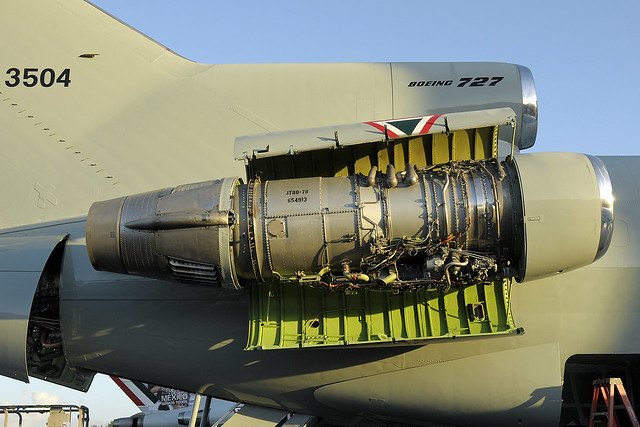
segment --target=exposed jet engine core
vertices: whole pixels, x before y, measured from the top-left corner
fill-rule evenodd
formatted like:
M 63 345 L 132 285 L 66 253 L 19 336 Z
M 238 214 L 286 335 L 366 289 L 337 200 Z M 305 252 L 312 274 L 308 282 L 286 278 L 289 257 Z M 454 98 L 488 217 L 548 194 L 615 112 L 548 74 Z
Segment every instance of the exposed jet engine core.
M 405 173 L 397 175 L 391 166 L 384 174 L 373 169 L 368 176 L 316 177 L 243 183 L 239 178 L 226 178 L 94 203 L 87 218 L 87 246 L 92 264 L 97 269 L 181 282 L 240 288 L 247 281 L 285 280 L 334 289 L 365 287 L 384 289 L 448 288 L 455 286 L 513 277 L 520 281 L 549 275 L 586 265 L 603 255 L 610 242 L 613 224 L 613 204 L 610 179 L 602 162 L 595 157 L 571 153 L 524 154 L 501 162 L 496 159 L 454 162 L 417 169 L 409 165 Z

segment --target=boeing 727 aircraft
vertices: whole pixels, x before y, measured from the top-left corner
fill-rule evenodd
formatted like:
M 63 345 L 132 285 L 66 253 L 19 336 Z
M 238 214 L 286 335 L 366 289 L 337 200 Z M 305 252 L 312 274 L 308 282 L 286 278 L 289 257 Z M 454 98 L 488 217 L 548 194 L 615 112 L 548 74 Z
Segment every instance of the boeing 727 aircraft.
M 0 114 L 2 202 L 0 216 L 0 375 L 26 382 L 30 376 L 86 391 L 97 372 L 246 404 L 228 423 L 264 421 L 347 425 L 367 422 L 466 426 L 587 424 L 593 380 L 609 376 L 622 377 L 634 403 L 639 370 L 638 247 L 640 163 L 635 157 L 597 157 L 575 153 L 525 153 L 536 142 L 537 98 L 532 73 L 524 66 L 501 63 L 381 63 L 213 65 L 190 62 L 82 0 L 32 0 L 12 4 L 12 13 L 0 16 L 0 34 L 13 41 L 1 46 Z M 42 34 L 37 43 L 9 34 Z

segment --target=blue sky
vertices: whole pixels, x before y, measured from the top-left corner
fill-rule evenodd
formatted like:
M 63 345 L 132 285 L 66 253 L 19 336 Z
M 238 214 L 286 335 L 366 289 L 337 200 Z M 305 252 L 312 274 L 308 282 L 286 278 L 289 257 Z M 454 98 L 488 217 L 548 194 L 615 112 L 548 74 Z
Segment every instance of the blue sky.
M 139 0 L 98 0 L 96 4 L 113 15 L 189 59 L 209 63 L 411 61 L 494 61 L 518 63 L 530 68 L 536 81 L 539 106 L 539 128 L 535 151 L 575 151 L 593 154 L 640 155 L 635 128 L 639 97 L 640 27 L 636 22 L 640 13 L 640 3 L 636 0 L 614 1 L 462 2 L 350 0 L 248 2 Z M 88 405 L 92 411 L 92 423 L 106 423 L 113 418 L 132 414 L 137 410 L 107 377 L 99 376 L 89 394 L 75 393 L 36 380 L 29 386 L 6 378 L 0 380 L 0 402 L 34 403 L 39 400 Z
M 101 0 L 96 4 L 190 60 L 212 63 L 410 61 L 493 61 L 518 63 L 531 69 L 536 81 L 540 112 L 537 151 L 578 151 L 593 154 L 640 155 L 640 145 L 636 144 L 632 128 L 636 116 L 640 82 L 638 77 L 640 34 L 637 19 L 640 14 L 640 4 L 637 0 L 613 1 L 464 2 L 327 0 L 320 2 L 279 1 L 267 2 L 196 2 Z

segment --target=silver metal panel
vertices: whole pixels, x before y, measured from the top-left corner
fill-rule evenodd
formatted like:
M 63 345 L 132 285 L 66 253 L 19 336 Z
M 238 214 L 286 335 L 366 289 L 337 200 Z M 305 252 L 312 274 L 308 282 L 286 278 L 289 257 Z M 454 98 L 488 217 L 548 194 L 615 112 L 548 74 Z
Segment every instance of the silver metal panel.
M 317 215 L 291 216 L 287 218 L 287 238 L 277 238 L 267 235 L 268 249 L 270 255 L 271 269 L 276 272 L 282 275 L 293 275 L 298 271 L 308 271 L 319 270 L 322 266 L 322 261 L 319 257 L 319 251 L 324 245 L 324 239 L 321 215 Z
M 169 193 L 169 189 L 164 189 L 155 192 L 151 192 L 126 198 L 123 203 L 119 216 L 119 231 L 118 235 L 120 240 L 119 249 L 127 274 L 142 274 L 142 272 L 149 271 L 155 276 L 160 276 L 164 266 L 159 265 L 154 255 L 157 251 L 157 245 L 154 234 L 143 231 L 130 229 L 125 225 L 131 221 L 141 217 L 146 217 L 154 215 L 157 209 L 158 201 Z
M 326 245 L 326 253 L 329 265 L 340 265 L 341 262 L 346 260 L 351 261 L 355 266 L 360 261 L 362 254 L 360 248 L 360 243 L 354 231 L 357 230 L 357 217 L 352 213 L 335 214 L 323 215 L 324 219 L 324 229 L 327 240 Z
M 354 177 L 337 177 L 330 180 L 323 179 L 321 189 L 321 207 L 323 211 L 331 213 L 345 211 L 345 210 L 354 211 L 356 207 L 355 204 L 356 199 Z
M 54 248 L 64 236 L 8 237 L 0 237 L 0 284 L 2 288 L 2 295 L 0 299 L 0 321 L 3 325 L 0 329 L 0 374 L 23 381 L 28 382 L 26 359 L 26 341 L 29 316 L 33 299 L 41 273 L 49 256 Z
M 537 96 L 534 79 L 530 70 L 525 66 L 517 65 L 521 77 L 522 95 L 522 111 L 520 123 L 520 149 L 530 148 L 534 145 L 537 134 L 538 111 Z
M 148 255 L 158 253 L 169 257 L 205 263 L 212 263 L 212 257 L 219 259 L 219 243 L 215 236 L 220 228 L 212 226 L 210 230 L 205 228 L 193 229 L 163 230 L 154 235 L 147 232 L 155 242 L 158 248 Z M 198 246 L 189 244 L 184 242 L 197 242 Z M 161 260 L 154 259 L 154 262 L 161 263 Z
M 220 265 L 221 284 L 228 288 L 239 288 L 238 280 L 236 270 L 233 259 L 230 252 L 231 250 L 230 243 L 232 235 L 229 228 L 223 227 L 225 228 L 220 227 L 218 230 L 218 246 Z
M 587 155 L 593 166 L 597 181 L 601 200 L 601 226 L 600 239 L 595 259 L 596 260 L 602 257 L 609 247 L 613 235 L 614 219 L 614 200 L 611 180 L 607 169 L 602 160 L 594 156 Z
M 424 196 L 424 181 L 420 180 L 419 185 L 415 185 L 411 186 L 403 184 L 392 191 L 388 191 L 387 196 L 389 200 L 389 205 L 391 238 L 400 238 L 404 236 L 412 238 L 426 238 L 428 229 L 427 214 Z
M 378 205 L 381 199 L 381 191 L 377 186 L 373 187 L 363 187 L 358 187 L 359 197 L 359 204 L 361 207 L 361 216 L 362 220 L 360 226 L 361 239 L 363 243 L 371 243 L 374 237 L 381 235 L 384 224 L 381 210 Z
M 202 182 L 202 183 L 182 185 L 172 189 L 170 194 L 163 195 L 157 202 L 157 210 L 152 214 L 163 215 L 173 213 L 191 212 L 198 213 L 218 210 L 219 199 L 218 192 L 220 192 L 219 181 L 214 180 Z

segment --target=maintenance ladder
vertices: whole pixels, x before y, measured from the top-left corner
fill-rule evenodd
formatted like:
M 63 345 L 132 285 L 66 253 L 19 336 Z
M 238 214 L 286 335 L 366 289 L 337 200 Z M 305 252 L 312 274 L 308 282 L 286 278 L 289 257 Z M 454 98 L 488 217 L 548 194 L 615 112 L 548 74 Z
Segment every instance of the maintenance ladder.
M 617 390 L 624 405 L 624 407 L 631 423 L 635 427 L 640 427 L 640 425 L 625 390 L 621 378 L 605 378 L 592 381 L 594 387 L 589 424 L 589 427 L 594 427 L 596 417 L 607 416 L 607 427 L 619 427 L 617 417 L 614 412 L 614 406 L 615 390 Z M 606 408 L 606 412 L 597 412 L 598 401 L 601 394 Z

